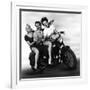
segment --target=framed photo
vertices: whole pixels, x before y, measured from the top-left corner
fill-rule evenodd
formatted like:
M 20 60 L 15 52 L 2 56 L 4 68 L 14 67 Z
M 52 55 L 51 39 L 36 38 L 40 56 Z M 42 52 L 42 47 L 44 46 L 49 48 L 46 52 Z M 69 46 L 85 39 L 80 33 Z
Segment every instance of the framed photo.
M 73 83 L 74 84 L 83 82 L 87 81 L 87 70 L 86 47 L 86 42 L 87 44 L 86 37 L 86 32 L 87 26 L 86 22 L 87 14 L 87 7 L 83 6 L 76 6 L 56 5 L 47 5 L 41 4 L 39 5 L 26 3 L 22 3 L 12 2 L 11 5 L 11 86 L 12 88 L 19 87 L 25 87 L 30 86 L 28 87 L 37 86 L 53 85 L 56 83 L 58 84 L 56 85 Z

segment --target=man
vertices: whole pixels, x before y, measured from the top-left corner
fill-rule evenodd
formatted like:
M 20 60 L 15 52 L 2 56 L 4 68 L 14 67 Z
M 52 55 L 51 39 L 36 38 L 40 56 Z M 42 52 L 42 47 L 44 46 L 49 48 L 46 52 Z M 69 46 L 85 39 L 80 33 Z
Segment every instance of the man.
M 43 29 L 41 27 L 41 22 L 40 21 L 36 21 L 35 24 L 36 30 L 34 34 L 34 40 L 38 42 L 40 42 L 42 40 L 43 36 Z

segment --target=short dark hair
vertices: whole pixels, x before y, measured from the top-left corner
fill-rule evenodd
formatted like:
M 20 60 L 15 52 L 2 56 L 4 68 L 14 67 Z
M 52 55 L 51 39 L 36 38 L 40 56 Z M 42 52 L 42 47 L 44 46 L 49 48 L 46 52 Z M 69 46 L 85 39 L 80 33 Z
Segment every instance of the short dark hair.
M 41 17 L 41 22 L 43 25 L 43 21 L 47 21 L 48 23 L 48 21 L 47 17 L 43 17 L 42 19 Z
M 41 22 L 39 21 L 35 21 L 35 25 L 36 24 L 38 23 L 41 27 Z

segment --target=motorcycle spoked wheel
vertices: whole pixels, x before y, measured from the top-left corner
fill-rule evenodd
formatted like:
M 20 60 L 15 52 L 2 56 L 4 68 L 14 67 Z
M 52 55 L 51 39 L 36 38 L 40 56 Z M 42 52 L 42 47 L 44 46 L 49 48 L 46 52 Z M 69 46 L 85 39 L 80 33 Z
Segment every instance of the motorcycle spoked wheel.
M 68 49 L 64 54 L 64 60 L 63 61 L 68 68 L 69 69 L 75 69 L 77 64 L 77 60 L 75 55 L 73 51 L 70 49 Z

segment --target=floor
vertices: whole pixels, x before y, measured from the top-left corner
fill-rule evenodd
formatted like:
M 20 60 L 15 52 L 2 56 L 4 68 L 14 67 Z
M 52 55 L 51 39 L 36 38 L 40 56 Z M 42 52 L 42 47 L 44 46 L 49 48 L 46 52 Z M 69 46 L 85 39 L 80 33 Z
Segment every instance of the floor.
M 77 67 L 76 69 L 72 70 L 67 69 L 67 67 L 63 64 L 59 64 L 55 66 L 47 66 L 47 68 L 41 73 L 35 72 L 30 68 L 22 70 L 20 77 L 21 79 L 32 78 L 40 78 L 44 77 L 42 78 L 46 77 L 44 78 L 48 77 L 46 78 L 51 77 L 60 77 L 73 76 L 80 76 L 80 60 L 78 60 Z

